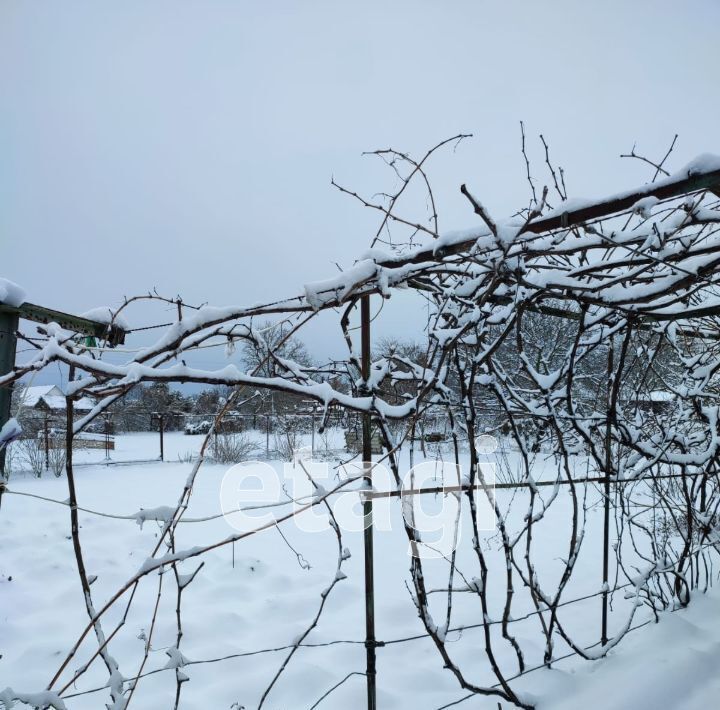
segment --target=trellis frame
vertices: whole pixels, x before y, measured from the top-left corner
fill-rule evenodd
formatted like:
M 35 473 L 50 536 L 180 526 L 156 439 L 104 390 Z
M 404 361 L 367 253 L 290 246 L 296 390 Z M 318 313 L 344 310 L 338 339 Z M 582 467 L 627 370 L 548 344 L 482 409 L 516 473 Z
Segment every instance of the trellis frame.
M 704 190 L 720 191 L 720 170 L 700 170 L 602 200 L 586 204 L 576 209 L 557 210 L 549 216 L 530 220 L 519 233 L 530 232 L 539 235 L 559 229 L 567 229 L 628 212 L 640 199 L 651 197 L 663 200 L 685 196 Z M 373 494 L 364 499 L 364 515 L 367 523 L 364 538 L 366 637 L 366 664 L 367 706 L 369 710 L 376 710 L 376 648 L 383 643 L 376 638 L 374 620 L 374 577 L 372 507 Z M 417 250 L 411 254 L 377 261 L 377 266 L 386 269 L 398 269 L 411 264 L 441 263 L 450 256 L 460 257 L 474 249 L 477 239 L 477 234 L 471 238 L 445 244 L 438 248 L 431 247 Z M 362 376 L 367 381 L 370 374 L 370 296 L 382 291 L 372 277 L 352 290 L 352 297 L 361 301 L 361 352 Z M 350 299 L 348 293 L 331 297 L 318 307 L 301 298 L 245 309 L 242 315 L 251 315 L 332 308 L 345 303 Z M 609 518 L 610 462 L 608 462 L 605 476 L 599 479 L 605 489 L 603 579 L 607 582 L 608 572 Z M 367 479 L 371 477 L 371 446 L 370 433 L 371 413 L 367 409 L 363 414 L 363 455 Z M 663 314 L 635 313 L 637 320 L 688 320 L 686 313 Z M 603 597 L 603 615 L 601 637 L 603 643 L 607 642 L 607 590 Z M 694 317 L 720 314 L 720 305 L 693 313 Z M 545 305 L 537 309 L 549 315 L 574 317 L 563 311 L 554 312 Z M 425 489 L 413 494 L 434 493 L 437 489 Z M 224 322 L 225 315 L 216 322 Z

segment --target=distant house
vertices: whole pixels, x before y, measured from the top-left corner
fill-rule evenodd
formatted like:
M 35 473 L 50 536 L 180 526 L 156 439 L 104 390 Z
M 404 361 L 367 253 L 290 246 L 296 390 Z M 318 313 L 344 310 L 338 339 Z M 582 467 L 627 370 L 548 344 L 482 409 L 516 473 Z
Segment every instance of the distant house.
M 24 410 L 33 410 L 38 413 L 59 414 L 66 412 L 66 401 L 64 392 L 56 385 L 41 385 L 28 387 L 21 391 L 18 400 L 18 408 Z M 89 397 L 82 397 L 74 402 L 74 411 L 81 413 L 89 412 L 96 405 Z
M 657 414 L 661 414 L 666 413 L 671 410 L 676 399 L 676 395 L 672 392 L 664 390 L 654 390 L 637 398 L 636 402 L 639 409 Z
M 65 393 L 56 385 L 30 386 L 20 390 L 15 403 L 15 415 L 19 419 L 26 439 L 44 435 L 47 448 L 53 448 L 64 445 L 64 438 L 56 436 L 64 430 L 66 419 L 66 404 Z M 109 436 L 109 429 L 105 428 L 105 433 L 84 432 L 75 436 L 74 446 L 78 448 L 104 448 L 108 451 L 114 448 L 113 438 Z M 93 409 L 95 403 L 90 397 L 81 397 L 73 403 L 74 420 L 83 416 Z

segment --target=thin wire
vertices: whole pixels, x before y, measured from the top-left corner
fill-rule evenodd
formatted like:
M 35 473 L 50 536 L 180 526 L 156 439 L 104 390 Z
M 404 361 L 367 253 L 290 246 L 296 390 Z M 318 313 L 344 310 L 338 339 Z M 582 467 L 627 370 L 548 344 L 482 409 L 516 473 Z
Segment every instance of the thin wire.
M 171 326 L 175 324 L 175 322 L 167 323 L 134 328 L 126 330 L 125 333 L 130 333 L 143 331 Z
M 382 298 L 380 306 L 376 313 L 372 316 L 369 322 L 372 323 L 381 313 L 384 307 L 385 303 L 385 298 Z M 348 333 L 349 332 L 358 330 L 363 326 L 359 325 L 360 326 L 356 326 L 347 328 Z
M 178 523 L 199 523 L 212 521 L 240 512 L 280 507 L 294 503 L 304 505 L 313 498 L 310 496 L 254 506 L 247 506 L 204 517 L 194 518 L 181 518 Z M 148 522 L 153 522 L 152 518 L 142 519 L 142 512 L 151 512 L 152 509 L 141 510 L 134 514 L 128 515 L 107 513 L 75 505 L 76 509 L 85 513 L 107 518 L 122 520 L 130 520 Z M 4 486 L 3 493 L 33 498 L 67 507 L 72 507 L 69 502 L 26 492 L 17 491 Z

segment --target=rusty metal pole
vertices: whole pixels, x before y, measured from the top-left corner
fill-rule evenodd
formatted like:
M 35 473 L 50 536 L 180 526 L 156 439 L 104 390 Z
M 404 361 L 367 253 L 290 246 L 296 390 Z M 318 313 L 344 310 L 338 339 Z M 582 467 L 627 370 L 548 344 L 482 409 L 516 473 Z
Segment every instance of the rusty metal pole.
M 608 638 L 607 623 L 608 619 L 609 575 L 609 546 L 610 508 L 610 478 L 612 463 L 612 441 L 611 436 L 613 376 L 614 371 L 612 338 L 608 348 L 607 367 L 607 377 L 608 381 L 605 448 L 604 506 L 603 549 L 603 580 L 601 638 L 602 645 L 607 644 Z
M 366 613 L 366 664 L 367 710 L 376 710 L 376 649 L 374 595 L 373 525 L 373 506 L 372 499 L 366 498 L 363 504 L 364 524 L 365 609 Z M 362 378 L 366 382 L 370 379 L 370 296 L 366 295 L 361 298 L 361 354 Z M 362 414 L 362 449 L 365 484 L 369 489 L 372 485 L 372 445 L 371 416 L 369 411 Z

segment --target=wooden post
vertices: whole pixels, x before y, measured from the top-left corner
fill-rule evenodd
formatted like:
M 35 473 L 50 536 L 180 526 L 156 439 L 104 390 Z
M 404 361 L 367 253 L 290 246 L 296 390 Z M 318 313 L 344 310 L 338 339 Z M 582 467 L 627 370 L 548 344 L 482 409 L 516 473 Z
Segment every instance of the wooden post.
M 376 648 L 374 606 L 374 570 L 373 547 L 373 504 L 371 498 L 366 498 L 363 503 L 364 523 L 364 560 L 365 582 L 366 640 L 366 666 L 367 710 L 376 710 Z M 361 298 L 361 355 L 362 377 L 365 383 L 369 381 L 370 373 L 370 297 L 366 295 Z M 369 490 L 372 485 L 372 443 L 371 416 L 369 411 L 362 413 L 362 449 L 365 484 Z
M 0 311 L 0 376 L 11 372 L 15 364 L 16 346 L 16 334 L 18 327 L 18 314 Z M 0 430 L 10 417 L 12 394 L 12 386 L 0 387 Z M 5 479 L 5 468 L 6 446 L 0 449 L 0 479 Z M 0 486 L 0 499 L 2 495 L 2 490 Z

